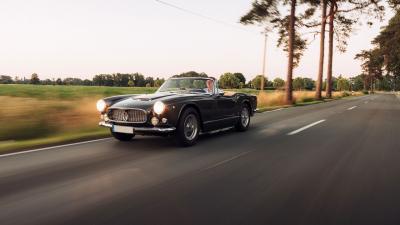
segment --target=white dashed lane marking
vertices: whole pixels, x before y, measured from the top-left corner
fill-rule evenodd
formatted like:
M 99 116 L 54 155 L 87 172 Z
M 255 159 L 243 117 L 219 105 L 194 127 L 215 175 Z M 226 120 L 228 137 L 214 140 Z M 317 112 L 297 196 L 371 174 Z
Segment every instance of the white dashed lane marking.
M 303 131 L 314 126 L 326 121 L 325 119 L 321 120 L 320 120 L 310 124 L 298 129 L 291 132 L 286 135 L 294 135 Z

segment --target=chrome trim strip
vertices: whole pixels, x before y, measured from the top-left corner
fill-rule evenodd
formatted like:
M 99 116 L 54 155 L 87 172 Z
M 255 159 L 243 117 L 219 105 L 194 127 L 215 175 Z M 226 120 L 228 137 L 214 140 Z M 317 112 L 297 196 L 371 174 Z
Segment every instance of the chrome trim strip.
M 210 131 L 206 132 L 200 132 L 200 135 L 209 134 L 213 134 L 226 131 L 234 128 L 235 127 L 232 126 L 228 127 L 220 129 Z
M 145 132 L 155 132 L 166 133 L 175 131 L 177 129 L 174 127 L 163 128 L 157 127 L 133 127 L 134 131 Z M 99 126 L 108 127 L 108 128 L 112 128 L 112 124 L 101 121 L 100 123 L 99 121 Z
M 143 124 L 147 122 L 148 121 L 142 122 L 134 122 L 122 121 L 110 120 L 110 119 L 107 121 L 112 122 L 119 123 L 134 124 Z
M 152 132 L 150 131 L 157 132 L 171 132 L 176 130 L 176 128 L 174 127 L 167 128 L 151 127 L 150 128 L 144 127 L 134 127 L 134 130 L 137 131 L 143 131 L 148 132 L 146 131 Z
M 114 109 L 129 110 L 139 110 L 144 111 L 147 115 L 147 111 L 145 109 L 137 108 L 122 107 L 114 107 L 112 106 L 107 109 Z
M 205 121 L 204 124 L 206 124 L 214 122 L 218 122 L 219 121 L 231 119 L 240 118 L 240 116 L 231 116 L 233 117 L 229 117 L 215 120 Z

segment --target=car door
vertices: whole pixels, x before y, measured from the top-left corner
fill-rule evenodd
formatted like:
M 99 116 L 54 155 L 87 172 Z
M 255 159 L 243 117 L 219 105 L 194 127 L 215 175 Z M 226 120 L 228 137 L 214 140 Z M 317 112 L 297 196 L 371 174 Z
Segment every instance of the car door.
M 192 102 L 196 104 L 198 107 L 200 111 L 201 116 L 203 125 L 203 131 L 209 131 L 217 129 L 216 121 L 218 121 L 221 117 L 221 116 L 218 112 L 218 110 L 217 101 L 215 100 L 213 95 L 206 94 L 202 94 L 197 96 L 195 100 L 193 99 L 192 98 Z
M 197 100 L 196 99 L 196 103 L 200 109 L 202 118 L 204 122 L 209 123 L 210 123 L 217 120 L 221 118 L 219 114 L 218 112 L 217 114 L 218 108 L 218 107 L 217 103 L 213 97 L 214 96 L 204 94 L 204 95 Z
M 236 98 L 231 96 L 227 96 L 218 94 L 214 97 L 215 99 L 218 113 L 219 117 L 218 124 L 223 127 L 230 126 L 235 123 L 237 119 L 236 106 Z

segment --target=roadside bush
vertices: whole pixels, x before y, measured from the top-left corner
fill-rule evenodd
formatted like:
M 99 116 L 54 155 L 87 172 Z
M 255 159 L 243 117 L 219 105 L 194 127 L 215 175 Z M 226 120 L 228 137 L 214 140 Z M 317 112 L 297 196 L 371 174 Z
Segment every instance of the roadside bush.
M 305 97 L 307 98 L 303 98 L 301 102 L 310 102 L 315 101 L 315 98 L 309 98 Z
M 315 100 L 315 92 L 311 91 L 295 91 L 293 95 L 294 101 L 294 103 L 298 103 L 311 102 Z

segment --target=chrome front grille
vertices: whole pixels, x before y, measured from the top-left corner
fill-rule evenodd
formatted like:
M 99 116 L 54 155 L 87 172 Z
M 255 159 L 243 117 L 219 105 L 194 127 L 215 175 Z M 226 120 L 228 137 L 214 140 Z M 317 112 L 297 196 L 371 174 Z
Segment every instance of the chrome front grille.
M 145 123 L 147 120 L 147 114 L 145 110 L 139 109 L 110 109 L 108 113 L 108 116 L 110 120 L 115 122 L 130 123 Z

